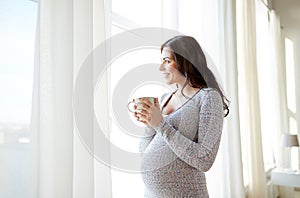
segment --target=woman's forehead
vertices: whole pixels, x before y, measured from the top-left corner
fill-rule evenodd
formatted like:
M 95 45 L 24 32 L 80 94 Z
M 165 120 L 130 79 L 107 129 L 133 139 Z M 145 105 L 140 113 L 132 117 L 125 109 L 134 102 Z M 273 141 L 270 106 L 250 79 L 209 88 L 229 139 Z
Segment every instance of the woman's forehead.
M 168 57 L 171 58 L 172 56 L 172 52 L 170 48 L 166 46 L 166 47 L 163 48 L 161 55 L 162 58 Z

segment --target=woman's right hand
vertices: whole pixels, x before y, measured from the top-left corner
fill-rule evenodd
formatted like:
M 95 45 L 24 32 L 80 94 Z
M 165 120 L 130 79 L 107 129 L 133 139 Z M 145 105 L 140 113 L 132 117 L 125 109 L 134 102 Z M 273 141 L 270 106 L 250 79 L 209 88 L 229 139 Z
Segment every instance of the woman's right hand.
M 163 117 L 160 110 L 158 101 L 157 103 L 156 101 L 155 104 L 146 99 L 141 99 L 139 104 L 139 110 L 137 113 L 138 121 L 144 123 L 144 124 L 153 128 L 157 128 L 157 127 L 161 122 L 163 119 Z

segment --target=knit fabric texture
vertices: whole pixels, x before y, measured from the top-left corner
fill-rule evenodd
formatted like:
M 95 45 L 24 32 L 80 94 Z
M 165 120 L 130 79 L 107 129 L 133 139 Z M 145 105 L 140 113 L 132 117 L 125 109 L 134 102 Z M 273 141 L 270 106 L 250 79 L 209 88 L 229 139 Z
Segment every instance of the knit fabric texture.
M 223 120 L 224 116 L 222 99 L 220 95 L 215 89 L 209 88 L 204 88 L 200 90 L 191 98 L 175 111 L 164 117 L 162 121 L 156 129 L 149 127 L 145 127 L 145 134 L 140 143 L 140 151 L 143 156 L 141 166 L 142 176 L 145 186 L 145 197 L 152 198 L 159 198 L 164 197 L 168 198 L 179 197 L 204 198 L 209 197 L 207 189 L 205 176 L 204 172 L 208 171 L 214 162 L 219 146 L 222 132 Z M 170 96 L 170 93 L 163 95 L 160 101 L 160 104 Z

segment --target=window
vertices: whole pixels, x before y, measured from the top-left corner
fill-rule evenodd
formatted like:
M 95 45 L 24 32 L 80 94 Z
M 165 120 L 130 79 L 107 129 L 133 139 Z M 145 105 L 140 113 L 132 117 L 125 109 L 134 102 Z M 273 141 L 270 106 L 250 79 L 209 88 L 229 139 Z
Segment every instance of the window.
M 286 69 L 286 89 L 287 105 L 288 123 L 288 127 L 289 131 L 285 133 L 296 134 L 298 133 L 296 114 L 297 116 L 296 107 L 296 102 L 295 71 L 295 64 L 294 59 L 295 61 L 294 52 L 294 45 L 293 41 L 288 38 L 285 38 L 285 57 L 286 63 L 285 61 Z M 298 165 L 299 160 L 298 157 L 297 149 L 295 149 L 291 148 L 291 154 L 290 159 L 289 157 L 291 163 L 289 167 L 296 170 L 299 168 Z
M 0 166 L 0 187 L 1 185 L 0 197 L 22 197 L 27 198 L 35 196 L 33 190 L 32 164 L 30 149 L 30 131 L 32 95 L 33 83 L 34 56 L 37 15 L 38 8 L 37 3 L 27 0 L 0 0 L 0 21 L 1 25 L 0 30 L 0 51 L 1 55 L 0 64 L 0 132 L 0 157 L 1 161 Z
M 294 66 L 295 68 L 294 59 L 294 45 L 292 41 L 290 39 L 286 38 L 285 39 L 285 47 L 286 67 L 286 80 L 287 100 L 287 107 L 289 111 L 290 114 L 295 114 L 296 112 L 296 105 L 295 86 L 295 75 Z M 294 133 L 298 131 L 293 131 Z

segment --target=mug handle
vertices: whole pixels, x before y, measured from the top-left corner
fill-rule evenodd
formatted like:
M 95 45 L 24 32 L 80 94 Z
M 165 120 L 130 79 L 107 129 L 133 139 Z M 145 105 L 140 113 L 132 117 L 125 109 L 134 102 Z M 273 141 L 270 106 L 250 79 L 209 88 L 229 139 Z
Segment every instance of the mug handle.
M 154 101 L 154 105 L 159 104 L 158 98 L 155 98 Z
M 135 113 L 135 112 L 131 110 L 129 106 L 131 103 L 135 103 L 134 98 L 132 101 L 128 102 L 127 107 L 127 108 L 131 113 Z

